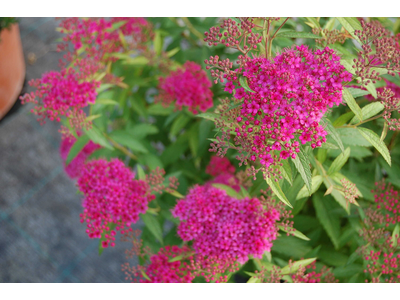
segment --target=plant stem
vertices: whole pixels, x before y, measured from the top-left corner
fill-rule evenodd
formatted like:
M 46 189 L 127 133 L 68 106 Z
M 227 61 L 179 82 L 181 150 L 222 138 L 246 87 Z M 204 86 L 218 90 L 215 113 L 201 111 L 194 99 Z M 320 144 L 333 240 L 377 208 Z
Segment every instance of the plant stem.
M 190 32 L 199 38 L 202 42 L 203 44 L 203 39 L 204 37 L 202 33 L 201 33 L 196 29 L 194 27 L 187 17 L 181 17 L 181 18 L 188 28 Z

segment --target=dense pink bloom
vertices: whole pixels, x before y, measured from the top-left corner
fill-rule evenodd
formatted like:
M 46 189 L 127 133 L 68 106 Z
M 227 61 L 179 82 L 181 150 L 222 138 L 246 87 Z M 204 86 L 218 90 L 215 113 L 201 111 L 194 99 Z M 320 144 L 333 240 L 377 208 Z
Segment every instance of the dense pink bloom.
M 390 184 L 386 185 L 385 183 L 376 183 L 376 190 L 373 190 L 375 201 L 377 205 L 375 210 L 380 213 L 384 216 L 381 223 L 387 227 L 392 224 L 400 223 L 400 196 L 399 191 L 395 190 Z
M 64 69 L 60 72 L 52 71 L 44 74 L 41 79 L 38 79 L 30 81 L 30 85 L 36 88 L 35 93 L 27 94 L 21 99 L 26 102 L 31 102 L 37 105 L 32 110 L 32 112 L 39 116 L 39 121 L 43 122 L 47 118 L 53 121 L 53 120 L 60 121 L 62 116 L 69 117 L 80 113 L 81 109 L 91 103 L 95 103 L 97 93 L 95 89 L 99 87 L 100 82 L 94 81 L 88 82 L 79 80 L 78 75 L 74 69 Z M 38 96 L 39 100 L 36 99 Z
M 223 173 L 234 174 L 235 172 L 235 168 L 231 163 L 226 157 L 212 156 L 210 161 L 207 167 L 206 168 L 206 173 L 212 176 L 217 176 Z
M 71 148 L 76 142 L 76 138 L 72 137 L 67 137 L 62 140 L 60 148 L 60 155 L 64 163 L 64 167 L 65 171 L 71 179 L 75 179 L 80 177 L 83 168 L 87 159 L 93 152 L 102 147 L 96 144 L 91 141 L 87 144 L 85 146 L 71 162 L 66 166 L 65 162 Z
M 243 102 L 236 120 L 239 125 L 235 130 L 237 134 L 235 142 L 240 143 L 251 161 L 258 161 L 266 168 L 278 161 L 291 157 L 296 158 L 296 153 L 300 151 L 299 145 L 311 142 L 311 148 L 320 147 L 326 140 L 326 132 L 320 122 L 327 109 L 342 102 L 343 83 L 352 79 L 352 75 L 340 64 L 340 57 L 331 49 L 327 48 L 314 51 L 303 45 L 285 51 L 271 60 L 260 57 L 251 59 L 247 58 L 243 66 L 227 76 L 229 89 L 236 88 L 234 97 Z M 246 79 L 249 87 L 253 92 L 249 92 L 240 86 L 238 74 L 242 74 Z
M 160 93 L 156 98 L 156 100 L 167 106 L 174 102 L 176 107 L 181 110 L 183 106 L 187 106 L 190 111 L 196 114 L 198 110 L 205 111 L 213 106 L 213 94 L 210 89 L 212 84 L 204 70 L 201 69 L 201 66 L 193 62 L 187 61 L 183 66 L 170 74 L 165 78 L 160 78 L 159 87 Z
M 191 282 L 196 277 L 192 274 L 190 266 L 182 259 L 174 262 L 167 262 L 171 259 L 179 255 L 184 255 L 191 251 L 186 245 L 181 248 L 177 246 L 166 246 L 160 249 L 158 253 L 150 257 L 150 264 L 146 267 L 145 273 L 149 278 L 150 280 L 143 278 L 139 281 L 146 283 L 186 283 Z M 140 273 L 137 274 L 142 277 Z M 191 258 L 190 256 L 185 258 Z
M 178 226 L 178 235 L 185 241 L 193 241 L 193 248 L 199 255 L 226 260 L 237 260 L 241 262 L 247 261 L 248 255 L 252 255 L 260 258 L 265 251 L 270 251 L 272 245 L 272 241 L 276 239 L 277 235 L 277 228 L 275 223 L 279 218 L 279 213 L 276 209 L 265 210 L 259 200 L 254 198 L 252 199 L 247 198 L 240 200 L 228 196 L 225 191 L 212 187 L 196 186 L 190 190 L 185 199 L 179 200 L 172 212 L 174 217 L 179 218 L 181 222 Z
M 148 203 L 156 197 L 149 193 L 149 185 L 144 181 L 134 179 L 134 173 L 119 160 L 115 158 L 109 162 L 103 159 L 87 162 L 82 171 L 82 175 L 78 180 L 78 187 L 85 197 L 83 203 L 84 211 L 81 215 L 81 222 L 87 222 L 87 232 L 90 238 L 101 238 L 103 232 L 107 232 L 105 235 L 106 241 L 103 242 L 103 247 L 108 247 L 109 241 L 113 247 L 114 245 L 115 236 L 117 231 L 131 230 L 130 225 L 138 221 L 140 213 L 145 213 L 148 207 Z M 116 224 L 115 231 L 110 229 L 111 223 Z

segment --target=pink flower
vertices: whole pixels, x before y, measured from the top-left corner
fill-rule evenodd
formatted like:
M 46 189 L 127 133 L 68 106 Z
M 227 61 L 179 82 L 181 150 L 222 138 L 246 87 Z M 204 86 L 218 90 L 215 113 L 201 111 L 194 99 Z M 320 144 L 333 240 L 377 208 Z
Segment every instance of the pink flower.
M 242 67 L 225 75 L 228 82 L 226 86 L 238 85 L 233 96 L 243 102 L 237 116 L 231 116 L 229 110 L 225 115 L 236 119 L 239 125 L 236 129 L 235 145 L 241 145 L 243 151 L 249 154 L 242 159 L 258 160 L 265 169 L 283 159 L 294 158 L 299 150 L 299 141 L 303 144 L 311 142 L 311 147 L 315 148 L 325 142 L 327 133 L 320 122 L 323 116 L 329 108 L 342 102 L 343 82 L 351 81 L 352 76 L 340 63 L 340 57 L 331 49 L 327 48 L 313 51 L 306 46 L 302 45 L 285 51 L 271 60 L 261 57 L 245 59 Z M 240 74 L 245 76 L 249 87 L 253 92 L 248 91 L 241 87 L 238 79 Z M 214 147 L 212 151 L 217 151 L 218 146 Z M 230 126 L 224 123 L 224 127 Z
M 229 261 L 233 259 L 242 263 L 248 260 L 248 255 L 252 255 L 260 258 L 265 251 L 270 251 L 272 245 L 272 241 L 276 239 L 277 235 L 277 228 L 275 223 L 279 218 L 279 213 L 276 209 L 265 210 L 259 200 L 255 198 L 251 199 L 247 198 L 240 200 L 228 196 L 226 192 L 212 187 L 196 186 L 189 191 L 185 199 L 179 200 L 172 212 L 173 216 L 179 218 L 181 222 L 178 226 L 178 235 L 185 241 L 193 241 L 193 248 L 198 255 Z
M 149 193 L 150 188 L 146 181 L 134 179 L 135 174 L 118 159 L 114 159 L 109 162 L 103 159 L 99 159 L 88 162 L 82 170 L 82 175 L 77 182 L 79 189 L 85 196 L 83 203 L 84 211 L 81 215 L 81 222 L 87 222 L 87 231 L 89 238 L 101 238 L 104 233 L 105 241 L 102 247 L 106 247 L 109 245 L 114 246 L 116 232 L 121 231 L 131 230 L 130 225 L 138 221 L 140 213 L 145 213 L 148 207 L 148 203 L 156 198 L 155 196 Z M 116 226 L 114 231 L 111 227 L 112 224 Z
M 46 118 L 60 122 L 62 116 L 70 117 L 74 115 L 79 115 L 83 107 L 95 102 L 97 94 L 96 89 L 100 86 L 100 82 L 96 81 L 92 81 L 88 82 L 80 80 L 78 73 L 76 73 L 74 69 L 64 69 L 60 72 L 52 71 L 44 74 L 41 79 L 32 80 L 28 83 L 37 89 L 35 93 L 27 94 L 20 99 L 26 102 L 31 102 L 37 105 L 30 111 L 39 116 L 38 120 L 44 123 Z M 36 99 L 38 96 L 39 100 Z
M 195 114 L 197 114 L 197 110 L 205 111 L 213 106 L 213 94 L 210 89 L 212 83 L 208 78 L 204 70 L 201 69 L 201 66 L 193 62 L 187 61 L 182 67 L 173 72 L 166 78 L 160 78 L 159 86 L 160 94 L 156 97 L 156 101 L 161 102 L 164 106 L 168 106 L 174 101 L 176 106 L 180 111 L 183 106 L 187 106 L 189 110 Z
M 146 283 L 187 283 L 192 282 L 195 277 L 192 273 L 190 267 L 186 262 L 182 261 L 183 259 L 173 262 L 169 262 L 170 259 L 175 257 L 179 255 L 184 255 L 191 251 L 186 245 L 181 248 L 177 246 L 166 246 L 163 248 L 161 248 L 159 252 L 150 258 L 151 263 L 146 267 L 145 273 L 149 278 L 151 280 L 145 279 L 138 271 L 138 275 L 143 278 L 139 282 Z M 188 255 L 187 259 L 191 259 L 192 257 Z
M 81 176 L 81 173 L 87 159 L 93 152 L 101 147 L 101 146 L 90 141 L 66 167 L 65 162 L 72 146 L 76 143 L 76 138 L 72 137 L 67 137 L 62 139 L 60 150 L 60 155 L 64 163 L 64 169 L 67 174 L 71 179 L 75 179 Z

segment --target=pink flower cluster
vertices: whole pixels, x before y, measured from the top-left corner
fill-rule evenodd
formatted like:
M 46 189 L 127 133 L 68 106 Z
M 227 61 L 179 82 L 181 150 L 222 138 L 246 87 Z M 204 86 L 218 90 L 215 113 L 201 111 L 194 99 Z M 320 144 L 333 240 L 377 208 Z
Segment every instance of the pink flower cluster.
M 149 36 L 147 33 L 151 28 L 150 24 L 143 18 L 112 18 L 108 20 L 101 18 L 66 18 L 61 20 L 60 24 L 61 32 L 65 34 L 63 38 L 64 43 L 59 45 L 59 50 L 63 50 L 67 48 L 69 42 L 73 45 L 75 52 L 81 49 L 86 51 L 87 56 L 96 61 L 101 61 L 106 62 L 112 58 L 106 55 L 123 51 L 123 45 L 118 30 L 120 30 L 124 36 L 127 36 L 126 41 L 130 47 L 137 48 L 142 47 L 142 44 L 146 42 Z M 117 25 L 118 22 L 126 22 L 116 30 L 113 30 L 113 25 Z
M 190 250 L 186 245 L 181 248 L 177 246 L 166 246 L 160 249 L 158 253 L 150 257 L 150 264 L 146 267 L 145 273 L 149 279 L 144 278 L 138 271 L 138 275 L 143 278 L 139 282 L 146 283 L 187 283 L 192 282 L 195 277 L 191 271 L 190 264 L 183 261 L 183 259 L 173 262 L 169 262 L 170 259 L 178 256 L 179 255 L 185 256 Z M 193 257 L 185 257 L 185 259 L 190 259 Z
M 371 191 L 374 193 L 375 203 L 377 203 L 376 210 L 382 214 L 384 218 L 382 223 L 387 227 L 392 224 L 400 223 L 400 195 L 398 191 L 394 190 L 391 185 L 387 185 L 383 183 L 376 183 L 376 190 Z
M 175 101 L 175 105 L 180 111 L 183 106 L 187 106 L 189 110 L 195 114 L 197 114 L 198 110 L 205 111 L 213 106 L 213 94 L 210 88 L 212 84 L 204 70 L 201 69 L 201 66 L 193 62 L 187 61 L 182 67 L 172 72 L 165 78 L 160 78 L 159 85 L 160 94 L 156 97 L 156 101 L 161 102 L 164 106 L 168 106 Z
M 114 246 L 115 234 L 119 231 L 122 233 L 127 230 L 131 230 L 130 225 L 138 221 L 140 213 L 145 213 L 148 207 L 150 201 L 154 200 L 155 196 L 149 193 L 149 186 L 147 182 L 140 180 L 134 180 L 134 173 L 128 168 L 119 159 L 114 159 L 109 162 L 103 159 L 89 161 L 84 167 L 82 171 L 82 175 L 77 182 L 79 189 L 85 196 L 83 204 L 84 211 L 81 215 L 81 222 L 87 222 L 87 231 L 89 238 L 101 238 L 104 232 L 105 241 L 101 242 L 103 247 L 108 247 L 108 245 Z M 115 230 L 111 230 L 111 225 L 116 225 Z
M 277 229 L 276 222 L 280 216 L 278 211 L 274 209 L 265 210 L 259 200 L 255 198 L 251 199 L 247 198 L 240 200 L 228 196 L 226 192 L 212 187 L 196 186 L 190 190 L 185 199 L 179 200 L 172 212 L 173 216 L 179 218 L 181 222 L 178 227 L 178 235 L 185 241 L 193 241 L 193 249 L 200 255 L 229 261 L 233 259 L 242 262 L 247 261 L 248 255 L 252 255 L 260 258 L 265 251 L 270 251 L 272 245 L 272 241 L 276 239 L 277 235 Z
M 206 186 L 209 186 L 214 183 L 223 184 L 232 187 L 235 191 L 240 192 L 240 183 L 238 179 L 234 174 L 235 172 L 235 167 L 231 163 L 226 157 L 212 156 L 211 160 L 206 168 L 206 173 L 210 175 L 216 177 L 206 183 Z
M 82 170 L 87 159 L 93 152 L 101 147 L 101 146 L 90 141 L 66 167 L 65 162 L 67 158 L 71 148 L 76 142 L 76 137 L 66 137 L 62 139 L 60 150 L 60 155 L 64 163 L 64 169 L 67 174 L 71 179 L 75 179 L 81 176 Z
M 235 141 L 241 144 L 251 161 L 259 160 L 261 164 L 267 168 L 275 162 L 291 157 L 295 159 L 296 153 L 300 151 L 299 145 L 311 142 L 311 148 L 320 147 L 326 140 L 327 133 L 319 122 L 328 109 L 342 102 L 342 84 L 347 81 L 351 81 L 352 76 L 340 63 L 340 57 L 336 55 L 334 50 L 328 48 L 312 51 L 305 44 L 285 51 L 271 60 L 262 57 L 250 59 L 234 73 L 226 76 L 228 81 L 224 90 L 233 93 L 235 98 L 243 103 L 236 119 L 238 125 L 235 129 L 237 136 Z M 239 84 L 239 73 L 246 78 L 249 87 L 253 92 L 248 91 Z
M 28 83 L 36 89 L 35 93 L 27 94 L 21 98 L 23 102 L 31 102 L 37 105 L 30 111 L 39 116 L 38 121 L 45 123 L 45 119 L 60 121 L 62 116 L 70 117 L 89 104 L 95 102 L 97 94 L 96 89 L 100 86 L 100 82 L 94 80 L 89 82 L 79 80 L 78 75 L 74 69 L 64 69 L 60 72 L 51 71 L 43 75 L 41 79 L 32 80 Z M 36 99 L 37 96 L 40 100 Z
M 210 161 L 207 167 L 206 168 L 206 173 L 214 177 L 219 175 L 223 173 L 234 174 L 235 172 L 235 168 L 231 163 L 226 157 L 212 156 Z

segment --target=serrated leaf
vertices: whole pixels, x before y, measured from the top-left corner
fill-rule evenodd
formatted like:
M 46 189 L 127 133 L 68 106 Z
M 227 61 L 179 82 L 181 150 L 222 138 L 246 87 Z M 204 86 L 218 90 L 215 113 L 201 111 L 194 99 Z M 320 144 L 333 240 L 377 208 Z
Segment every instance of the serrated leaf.
M 311 173 L 310 164 L 308 159 L 303 152 L 301 148 L 300 150 L 301 151 L 297 153 L 296 158 L 292 160 L 296 168 L 300 174 L 306 186 L 310 193 L 311 193 L 312 189 L 312 182 L 311 177 L 312 177 Z
M 356 98 L 367 95 L 371 94 L 370 93 L 369 91 L 361 90 L 363 89 L 353 88 L 348 88 L 348 89 L 353 97 Z
M 342 25 L 350 34 L 353 38 L 357 40 L 360 44 L 362 44 L 358 37 L 354 34 L 355 30 L 361 30 L 362 28 L 358 21 L 350 18 L 344 17 L 337 17 L 338 20 Z M 357 28 L 359 29 L 356 29 Z
M 341 59 L 340 62 L 343 67 L 349 72 L 354 75 L 356 75 L 356 71 L 353 67 L 354 64 L 352 60 L 346 59 Z
M 322 142 L 322 146 L 321 144 L 320 149 L 331 149 L 335 150 L 340 148 L 339 147 L 331 143 L 327 142 L 323 143 Z
M 301 267 L 305 267 L 314 262 L 317 258 L 315 257 L 316 258 L 312 258 L 296 261 L 291 264 L 291 266 L 288 265 L 282 268 L 281 270 L 281 274 L 284 275 L 292 274 L 296 273 L 299 269 Z
M 141 217 L 145 225 L 158 241 L 162 244 L 163 244 L 162 229 L 160 224 L 158 220 L 152 215 L 148 213 L 144 214 L 141 214 Z
M 243 76 L 239 76 L 239 82 L 242 87 L 247 91 L 249 92 L 253 92 L 254 94 L 254 91 L 249 88 L 251 87 L 249 87 L 247 82 L 247 78 Z
M 331 240 L 335 248 L 337 250 L 339 246 L 340 228 L 340 218 L 335 215 L 331 213 L 332 206 L 330 203 L 332 200 L 325 198 L 321 198 L 313 197 L 313 202 L 317 217 L 319 221 L 327 233 Z
M 328 174 L 332 174 L 340 170 L 344 165 L 347 161 L 350 156 L 350 151 L 351 153 L 350 147 L 349 147 L 337 157 L 336 158 L 332 163 L 328 170 Z
M 367 120 L 368 119 L 376 115 L 384 109 L 384 105 L 382 103 L 378 102 L 374 102 L 364 106 L 361 110 L 361 111 L 363 118 L 361 121 Z M 360 122 L 360 119 L 356 116 L 351 120 L 350 124 L 355 124 Z
M 349 91 L 345 88 L 343 90 L 343 97 L 349 107 L 360 120 L 362 120 L 362 113 L 361 109 Z
M 332 31 L 334 28 L 335 20 L 336 20 L 335 18 L 331 18 L 325 25 L 324 28 L 330 30 L 328 31 Z
M 384 123 L 384 127 L 381 134 L 380 141 L 383 141 L 386 137 L 388 130 L 388 124 L 386 120 Z
M 358 127 L 357 129 L 363 137 L 371 143 L 382 155 L 389 165 L 390 167 L 391 163 L 391 159 L 389 151 L 386 145 L 383 141 L 381 141 L 379 136 L 376 133 L 369 129 L 361 127 Z
M 336 128 L 337 132 L 338 132 L 340 137 L 344 144 L 349 145 L 359 146 L 366 147 L 370 147 L 371 143 L 362 136 L 359 131 L 355 128 Z
M 214 121 L 220 117 L 220 115 L 215 113 L 207 112 L 205 113 L 201 113 L 196 115 L 196 117 L 198 117 Z
M 303 240 L 309 241 L 310 239 L 301 232 L 298 230 L 294 228 L 293 227 L 294 231 L 295 232 L 291 231 L 290 235 L 292 235 Z M 278 228 L 283 231 L 287 233 L 289 231 L 285 230 L 284 226 L 278 225 Z
M 342 140 L 339 134 L 336 129 L 333 125 L 329 119 L 325 118 L 323 119 L 326 125 L 326 129 L 327 131 L 333 139 L 338 145 L 342 152 L 344 152 L 344 148 Z
M 283 192 L 278 182 L 268 177 L 267 176 L 266 181 L 267 183 L 270 187 L 276 196 L 285 204 L 292 208 L 293 208 Z
M 110 144 L 106 138 L 101 132 L 100 130 L 93 125 L 91 129 L 90 130 L 84 129 L 86 128 L 83 129 L 86 134 L 93 142 L 102 146 L 113 151 L 114 149 Z
M 293 183 L 292 171 L 289 162 L 290 161 L 286 159 L 281 161 L 282 165 L 280 168 L 282 174 L 284 178 L 288 181 L 291 186 Z
M 319 39 L 323 38 L 321 36 L 306 32 L 299 32 L 292 30 L 294 31 L 289 31 L 279 32 L 276 36 L 276 37 L 293 38 L 306 38 Z
M 72 160 L 76 157 L 87 144 L 89 141 L 89 137 L 86 135 L 84 135 L 78 138 L 70 149 L 68 153 L 68 155 L 65 162 L 65 165 L 68 166 Z
M 319 28 L 321 27 L 318 21 L 315 17 L 306 17 L 307 20 L 312 24 L 314 24 L 312 25 L 316 27 L 314 28 Z
M 303 187 L 299 192 L 297 195 L 296 200 L 302 199 L 303 198 L 308 197 L 315 193 L 319 188 L 323 181 L 323 177 L 321 175 L 317 175 L 312 178 L 312 184 L 311 193 L 310 193 L 305 185 Z

